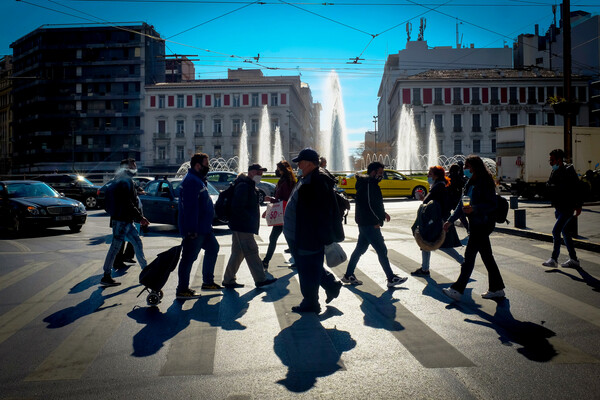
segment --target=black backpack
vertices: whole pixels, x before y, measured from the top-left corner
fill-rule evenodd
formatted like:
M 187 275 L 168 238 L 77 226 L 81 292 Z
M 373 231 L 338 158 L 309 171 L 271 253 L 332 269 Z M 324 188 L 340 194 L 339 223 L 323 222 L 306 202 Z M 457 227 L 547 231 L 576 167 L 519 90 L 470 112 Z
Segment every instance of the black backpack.
M 420 205 L 417 212 L 417 217 L 412 227 L 413 235 L 417 229 L 421 237 L 428 242 L 435 242 L 440 236 L 442 234 L 444 221 L 442 215 L 442 210 L 440 204 L 436 201 L 429 201 L 428 203 Z
M 497 203 L 497 207 L 495 211 L 495 222 L 498 223 L 510 223 L 507 219 L 508 212 L 509 208 L 509 204 L 507 200 L 503 197 L 498 194 L 496 196 Z
M 217 218 L 224 222 L 228 221 L 231 215 L 231 204 L 233 199 L 235 188 L 235 184 L 232 184 L 220 193 L 214 207 Z
M 118 185 L 118 181 L 113 179 L 106 184 L 105 197 L 104 206 L 104 210 L 111 216 L 113 216 L 116 210 L 116 193 Z

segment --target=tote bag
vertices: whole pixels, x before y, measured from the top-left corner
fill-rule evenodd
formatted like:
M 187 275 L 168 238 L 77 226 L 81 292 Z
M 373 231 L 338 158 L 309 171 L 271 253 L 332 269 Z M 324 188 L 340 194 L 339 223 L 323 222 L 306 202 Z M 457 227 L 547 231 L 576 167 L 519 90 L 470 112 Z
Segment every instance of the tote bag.
M 284 221 L 284 216 L 285 206 L 287 202 L 283 201 L 282 202 L 272 203 L 268 203 L 267 205 L 265 218 L 268 226 L 282 226 Z

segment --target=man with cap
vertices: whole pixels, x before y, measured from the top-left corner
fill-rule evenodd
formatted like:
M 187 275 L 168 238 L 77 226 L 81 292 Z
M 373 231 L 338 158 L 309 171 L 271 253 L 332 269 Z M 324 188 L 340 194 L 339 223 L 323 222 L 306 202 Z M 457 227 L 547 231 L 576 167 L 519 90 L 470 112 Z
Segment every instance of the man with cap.
M 332 274 L 326 271 L 323 266 L 325 245 L 342 241 L 344 237 L 342 221 L 339 217 L 338 207 L 333 189 L 335 182 L 326 172 L 319 167 L 319 155 L 314 149 L 306 148 L 301 151 L 292 161 L 298 164 L 300 178 L 289 199 L 284 217 L 284 234 L 292 252 L 298 272 L 303 300 L 298 306 L 292 307 L 292 311 L 300 313 L 305 312 L 320 313 L 319 297 L 318 293 L 320 285 L 327 293 L 326 304 L 338 296 L 342 285 Z
M 239 269 L 241 262 L 245 259 L 258 289 L 276 282 L 276 278 L 267 278 L 262 263 L 254 235 L 258 234 L 260 222 L 259 200 L 256 188 L 256 184 L 260 182 L 263 172 L 267 170 L 258 164 L 253 164 L 248 167 L 248 175 L 241 173 L 233 183 L 235 187 L 231 205 L 231 214 L 229 218 L 229 227 L 232 231 L 232 251 L 224 274 L 223 285 L 227 288 L 239 288 L 245 286 L 236 282 L 236 274 Z

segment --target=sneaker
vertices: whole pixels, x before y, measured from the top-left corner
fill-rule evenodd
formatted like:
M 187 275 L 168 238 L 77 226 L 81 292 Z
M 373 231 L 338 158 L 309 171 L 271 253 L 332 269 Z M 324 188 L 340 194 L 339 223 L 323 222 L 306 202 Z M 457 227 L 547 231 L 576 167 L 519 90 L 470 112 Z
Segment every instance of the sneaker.
M 312 312 L 318 314 L 321 312 L 320 306 L 313 307 L 309 307 L 300 305 L 298 306 L 294 306 L 291 308 L 292 312 L 299 313 L 303 313 Z
M 214 282 L 211 283 L 203 283 L 201 287 L 202 290 L 221 290 L 224 288 Z
M 481 294 L 481 297 L 485 299 L 501 298 L 505 297 L 505 293 L 503 289 L 501 289 L 497 291 L 489 291 L 489 290 L 484 293 Z
M 222 284 L 225 288 L 230 289 L 243 288 L 244 286 L 244 284 L 242 284 L 238 283 L 234 281 L 231 283 L 227 283 L 223 282 Z
M 578 260 L 569 258 L 566 262 L 562 263 L 561 264 L 562 267 L 569 268 L 578 268 L 580 267 L 580 263 Z
M 412 276 L 430 276 L 430 271 L 428 270 L 424 270 L 421 268 L 418 269 L 412 272 L 411 273 Z
M 407 280 L 407 277 L 400 277 L 394 274 L 392 278 L 387 280 L 387 286 L 389 287 L 393 287 L 399 285 L 403 283 Z
M 137 262 L 134 259 L 130 258 L 129 259 L 125 259 L 124 262 L 127 263 L 135 264 Z
M 461 299 L 462 295 L 461 293 L 454 289 L 450 287 L 451 288 L 443 288 L 442 290 L 445 295 L 453 299 L 454 300 L 458 301 Z
M 344 275 L 341 279 L 341 283 L 342 282 L 346 284 L 357 285 L 362 285 L 363 283 L 362 281 L 358 280 L 354 274 L 352 274 L 348 276 Z
M 291 253 L 290 249 L 288 248 L 284 250 L 284 253 Z
M 556 268 L 557 266 L 558 268 L 558 264 L 556 260 L 552 258 L 549 258 L 548 260 L 542 263 L 543 266 Z
M 332 290 L 326 292 L 326 298 L 325 302 L 328 304 L 334 299 L 338 297 L 340 293 L 340 290 L 342 286 L 342 282 L 336 281 L 335 286 Z
M 269 279 L 265 279 L 264 281 L 256 283 L 256 287 L 259 288 L 263 288 L 267 286 L 272 284 L 277 281 L 277 278 L 271 278 Z
M 201 295 L 193 290 L 188 288 L 188 289 L 183 290 L 176 293 L 176 298 L 185 300 L 190 299 L 196 299 L 201 297 Z
M 297 269 L 297 268 L 296 264 L 292 264 L 288 267 L 291 269 Z
M 263 267 L 266 271 L 268 268 L 269 262 L 267 262 L 263 260 L 262 262 L 263 266 Z
M 121 283 L 116 281 L 109 275 L 104 275 L 100 282 L 101 284 L 102 285 L 107 287 L 112 286 L 116 286 L 121 285 Z

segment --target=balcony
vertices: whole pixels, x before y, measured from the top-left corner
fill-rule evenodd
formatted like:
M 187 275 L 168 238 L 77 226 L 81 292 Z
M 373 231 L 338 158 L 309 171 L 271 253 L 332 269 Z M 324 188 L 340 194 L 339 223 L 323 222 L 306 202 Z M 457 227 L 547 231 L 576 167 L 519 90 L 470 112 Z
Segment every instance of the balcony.
M 490 102 L 491 105 L 499 105 L 500 103 L 499 99 L 491 99 Z
M 435 99 L 437 100 L 434 100 L 433 104 L 436 105 L 442 105 L 444 104 L 443 100 L 439 99 Z
M 452 104 L 455 105 L 463 105 L 463 104 L 462 100 L 458 99 L 454 99 L 456 100 L 453 100 Z
M 155 132 L 153 135 L 153 139 L 159 139 L 166 140 L 170 139 L 170 135 L 169 133 L 159 132 Z
M 185 138 L 185 132 L 177 132 L 175 137 L 178 138 Z
M 198 138 L 199 137 L 203 137 L 203 132 L 201 131 L 198 131 L 194 132 L 194 137 Z
M 462 126 L 454 126 L 453 128 L 453 132 L 463 132 L 463 130 Z
M 482 101 L 478 99 L 474 99 L 471 101 L 471 105 L 479 105 L 483 104 L 480 102 Z
M 165 166 L 169 164 L 168 159 L 154 159 L 154 165 L 157 166 Z
M 441 125 L 435 125 L 435 129 L 437 133 L 443 133 L 444 131 L 444 127 Z
M 481 126 L 473 126 L 472 128 L 472 132 L 481 132 Z
M 509 104 L 512 105 L 518 105 L 519 103 L 518 99 L 512 98 L 513 99 L 509 99 Z
M 215 137 L 222 137 L 222 132 L 218 131 L 220 132 L 213 132 L 212 136 Z

